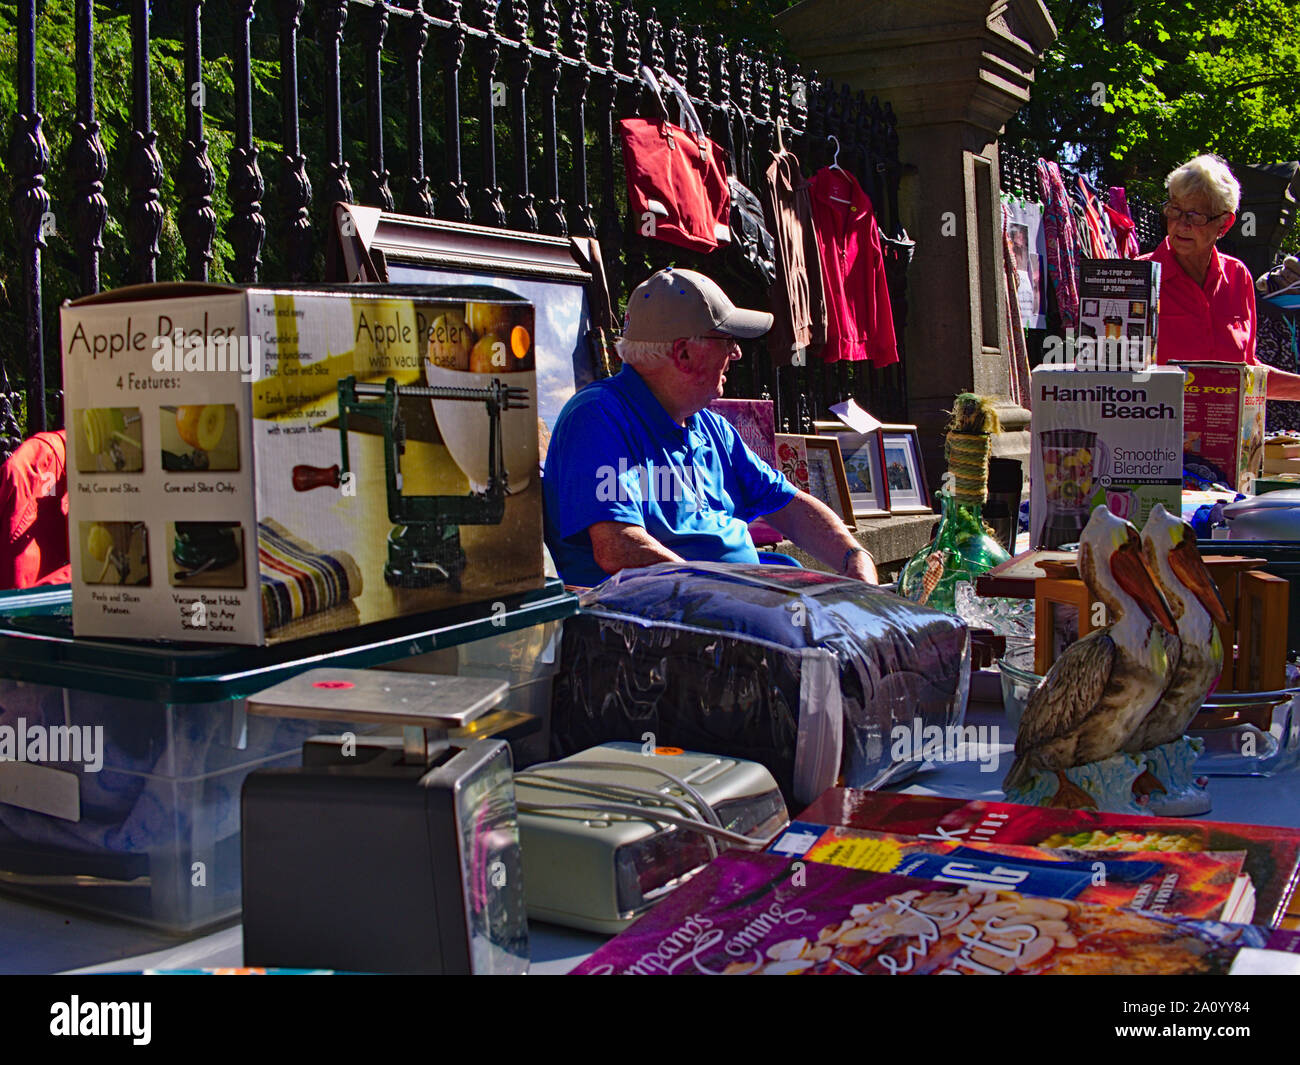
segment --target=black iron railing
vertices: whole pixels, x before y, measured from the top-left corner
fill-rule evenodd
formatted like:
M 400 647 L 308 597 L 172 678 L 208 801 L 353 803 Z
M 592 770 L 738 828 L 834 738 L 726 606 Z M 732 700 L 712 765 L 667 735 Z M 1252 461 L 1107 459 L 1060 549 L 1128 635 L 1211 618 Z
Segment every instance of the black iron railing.
M 673 74 L 688 87 L 712 136 L 736 156 L 738 173 L 754 186 L 779 135 L 810 170 L 831 161 L 830 136 L 840 143 L 839 164 L 854 173 L 873 201 L 883 233 L 900 349 L 906 313 L 906 268 L 911 246 L 898 225 L 899 154 L 896 122 L 889 106 L 812 75 L 782 57 L 724 43 L 720 38 L 601 0 L 399 0 L 172 0 L 121 0 L 114 6 L 83 0 L 42 0 L 41 14 L 60 4 L 75 20 L 76 118 L 63 157 L 52 159 L 42 131 L 35 0 L 17 0 L 17 113 L 8 117 L 12 226 L 0 248 L 23 285 L 8 298 L 20 307 L 21 336 L 5 342 L 5 370 L 25 393 L 27 433 L 61 423 L 57 327 L 45 255 L 53 245 L 74 268 L 73 296 L 132 282 L 175 279 L 306 280 L 322 277 L 328 208 L 333 202 L 361 202 L 424 216 L 548 234 L 598 237 L 617 300 L 654 268 L 674 262 L 715 272 L 718 264 L 642 238 L 628 219 L 616 122 L 627 115 L 651 113 L 636 71 L 643 64 Z M 887 370 L 815 366 L 774 371 L 766 358 L 749 358 L 749 375 L 732 382 L 741 394 L 777 399 L 780 428 L 806 432 L 828 404 L 853 395 L 883 418 L 906 421 L 906 386 L 901 365 Z M 106 152 L 97 114 L 96 20 L 121 17 L 130 12 L 130 127 L 114 130 L 120 151 Z M 180 48 L 184 78 L 183 141 L 160 144 L 153 99 L 157 44 L 162 34 Z M 0 380 L 0 430 L 8 452 L 17 433 L 9 384 Z M 756 276 L 725 281 L 734 298 L 762 306 L 766 297 Z M 127 189 L 122 217 L 113 217 L 106 190 Z M 163 255 L 164 232 L 178 232 L 183 255 Z M 67 191 L 62 203 L 51 199 L 54 176 Z
M 1007 145 L 999 145 L 999 154 L 1002 191 L 1036 201 L 1041 201 L 1036 158 L 1025 154 Z M 1135 224 L 1139 246 L 1144 253 L 1152 250 L 1165 238 L 1166 228 L 1159 206 L 1131 193 L 1126 196 L 1126 202 Z M 1068 186 L 1077 174 L 1068 167 L 1060 165 Z M 1107 190 L 1101 189 L 1103 197 Z

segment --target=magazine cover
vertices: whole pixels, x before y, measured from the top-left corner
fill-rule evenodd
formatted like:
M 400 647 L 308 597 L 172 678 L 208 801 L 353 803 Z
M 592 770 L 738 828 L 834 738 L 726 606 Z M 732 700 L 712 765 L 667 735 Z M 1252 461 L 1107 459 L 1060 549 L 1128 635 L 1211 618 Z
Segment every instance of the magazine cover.
M 728 421 L 752 452 L 774 469 L 781 470 L 782 466 L 776 451 L 774 403 L 770 400 L 723 399 L 711 403 L 708 409 Z M 784 538 L 780 532 L 761 518 L 750 523 L 750 534 L 757 546 L 768 546 L 779 542 Z
M 878 793 L 836 788 L 826 790 L 798 819 L 826 825 L 843 825 L 933 839 L 967 842 L 1027 844 L 1034 847 L 1134 852 L 1153 850 L 1202 852 L 1245 850 L 1244 872 L 1250 877 L 1256 893 L 1256 923 L 1278 926 L 1284 919 L 1295 891 L 1300 863 L 1300 831 L 1289 828 L 1170 818 L 1160 818 L 1057 809 L 945 797 Z
M 1253 914 L 1253 900 L 1239 903 L 1234 895 L 1246 853 L 1242 852 L 1180 852 L 1146 851 L 1119 857 L 1114 852 L 1038 848 L 1014 844 L 986 844 L 936 840 L 868 830 L 795 821 L 769 848 L 770 853 L 862 870 L 1012 889 L 1021 892 L 1202 919 L 1249 921 Z
M 1236 925 L 1190 921 L 1069 901 L 1027 897 L 1016 893 L 879 874 L 761 854 L 725 854 L 645 916 L 574 969 L 575 974 L 743 975 L 1104 974 L 1227 974 L 1243 947 L 1296 951 L 1300 934 Z

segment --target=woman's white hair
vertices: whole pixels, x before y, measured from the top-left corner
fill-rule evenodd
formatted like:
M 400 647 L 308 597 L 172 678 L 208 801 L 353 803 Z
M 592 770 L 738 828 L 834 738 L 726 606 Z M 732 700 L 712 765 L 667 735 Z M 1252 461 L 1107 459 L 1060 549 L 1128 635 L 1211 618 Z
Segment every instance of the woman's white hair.
M 1240 203 L 1240 185 L 1224 159 L 1216 155 L 1206 154 L 1196 157 L 1169 173 L 1166 179 L 1166 186 L 1171 196 L 1184 200 L 1203 193 L 1210 205 L 1210 214 L 1215 215 L 1227 212 L 1237 213 Z

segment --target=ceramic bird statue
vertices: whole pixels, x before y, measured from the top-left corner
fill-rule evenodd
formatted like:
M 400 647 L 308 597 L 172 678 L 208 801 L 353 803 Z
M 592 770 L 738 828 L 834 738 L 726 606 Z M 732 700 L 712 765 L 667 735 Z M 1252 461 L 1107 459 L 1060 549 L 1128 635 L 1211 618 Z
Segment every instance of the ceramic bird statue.
M 1216 623 L 1226 623 L 1228 617 L 1215 585 L 1197 549 L 1195 533 L 1191 526 L 1170 514 L 1159 503 L 1152 511 L 1141 535 L 1145 560 L 1175 619 L 1182 650 L 1171 680 L 1158 703 L 1148 713 L 1123 748 L 1135 753 L 1180 739 L 1222 672 L 1224 649 Z
M 1164 692 L 1177 665 L 1177 652 L 1171 650 L 1157 625 L 1176 637 L 1176 623 L 1144 563 L 1140 535 L 1130 523 L 1112 515 L 1105 506 L 1096 507 L 1081 536 L 1077 565 L 1094 601 L 1104 603 L 1112 621 L 1067 647 L 1029 699 L 1018 730 L 1015 761 L 1004 782 L 1004 789 L 1023 788 L 1031 784 L 1035 770 L 1055 772 L 1059 782 L 1053 806 L 1095 807 L 1092 797 L 1064 777 L 1064 770 L 1104 759 L 1118 753 Z

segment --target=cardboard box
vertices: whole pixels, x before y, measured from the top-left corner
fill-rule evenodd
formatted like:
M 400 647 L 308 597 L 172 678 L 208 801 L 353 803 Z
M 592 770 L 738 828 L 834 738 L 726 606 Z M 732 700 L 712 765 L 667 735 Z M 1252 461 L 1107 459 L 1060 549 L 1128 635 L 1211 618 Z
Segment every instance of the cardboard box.
M 1182 481 L 1183 371 L 1172 367 L 1154 367 L 1140 375 L 1078 370 L 1069 364 L 1062 366 L 1039 366 L 1032 371 L 1031 470 L 1031 533 L 1033 546 L 1051 549 L 1076 542 L 1094 507 L 1105 503 L 1113 512 L 1141 528 L 1155 503 L 1162 503 L 1173 513 L 1179 513 Z
M 1156 262 L 1121 259 L 1082 259 L 1079 268 L 1080 326 L 1076 352 L 1076 370 L 1096 370 L 1139 371 L 1153 363 L 1157 332 L 1161 264 Z
M 1174 362 L 1186 371 L 1185 397 L 1184 460 L 1190 469 L 1237 491 L 1249 493 L 1262 468 L 1267 367 L 1204 361 Z
M 69 509 L 74 631 L 79 635 L 265 644 L 526 591 L 543 583 L 533 307 L 507 292 L 387 286 L 241 288 L 175 283 L 121 289 L 66 304 L 61 313 L 69 452 Z

